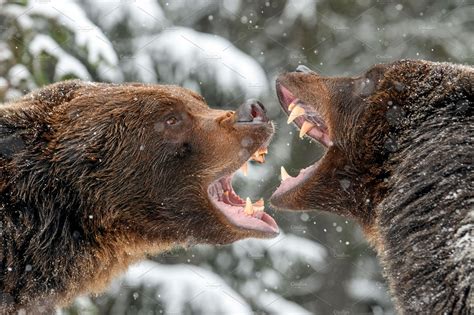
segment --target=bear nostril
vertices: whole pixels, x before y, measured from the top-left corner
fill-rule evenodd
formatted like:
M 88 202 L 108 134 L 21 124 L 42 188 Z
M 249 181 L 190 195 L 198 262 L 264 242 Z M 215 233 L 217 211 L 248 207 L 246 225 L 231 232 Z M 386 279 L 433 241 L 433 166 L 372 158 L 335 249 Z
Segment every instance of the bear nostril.
M 258 116 L 258 112 L 256 111 L 254 107 L 252 107 L 251 114 L 253 118 L 256 118 Z
M 237 111 L 237 122 L 267 122 L 268 120 L 266 114 L 266 110 L 263 104 L 256 100 L 250 99 L 245 102 L 245 103 L 241 105 Z
M 264 105 L 259 101 L 256 101 L 256 105 L 260 108 L 259 109 L 263 110 L 264 113 L 266 113 L 266 109 Z

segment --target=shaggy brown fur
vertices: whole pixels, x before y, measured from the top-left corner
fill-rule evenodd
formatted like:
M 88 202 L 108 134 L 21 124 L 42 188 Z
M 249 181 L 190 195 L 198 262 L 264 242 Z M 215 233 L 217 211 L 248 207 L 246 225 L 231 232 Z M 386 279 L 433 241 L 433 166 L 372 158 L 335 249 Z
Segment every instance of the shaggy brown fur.
M 278 79 L 277 88 L 284 111 L 290 112 L 282 88 L 286 88 L 307 107 L 322 117 L 332 143 L 316 167 L 306 172 L 303 180 L 288 189 L 278 188 L 271 200 L 277 207 L 289 209 L 320 209 L 351 217 L 359 222 L 378 251 L 397 309 L 404 314 L 472 314 L 474 299 L 472 288 L 474 281 L 474 186 L 473 164 L 474 120 L 473 115 L 474 93 L 474 71 L 473 67 L 441 63 L 405 60 L 390 64 L 376 66 L 360 77 L 352 78 L 324 78 L 304 67 L 299 72 L 284 74 Z
M 235 227 L 209 201 L 207 190 L 210 183 L 221 176 L 235 171 L 262 145 L 268 141 L 273 131 L 271 123 L 266 120 L 259 123 L 240 123 L 240 116 L 246 109 L 235 112 L 209 109 L 201 96 L 180 87 L 136 84 L 120 85 L 69 81 L 52 85 L 27 95 L 18 101 L 0 107 L 0 230 L 2 240 L 0 254 L 0 314 L 11 313 L 24 309 L 28 314 L 51 313 L 56 304 L 64 305 L 78 294 L 101 291 L 112 277 L 148 253 L 155 253 L 179 244 L 204 243 L 221 244 L 252 236 L 266 236 L 259 232 Z M 248 145 L 243 151 L 241 143 L 244 138 Z

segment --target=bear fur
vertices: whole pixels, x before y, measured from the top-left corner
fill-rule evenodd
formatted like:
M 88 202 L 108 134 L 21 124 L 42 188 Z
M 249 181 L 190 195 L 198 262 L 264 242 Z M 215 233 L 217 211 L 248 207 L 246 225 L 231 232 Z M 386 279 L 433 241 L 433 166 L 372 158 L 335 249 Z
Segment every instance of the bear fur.
M 123 85 L 74 81 L 67 81 L 51 85 L 31 93 L 16 101 L 0 106 L 0 232 L 2 240 L 0 252 L 0 314 L 15 313 L 22 310 L 29 314 L 51 314 L 56 305 L 65 305 L 79 294 L 101 291 L 114 276 L 148 253 L 156 253 L 177 245 L 200 243 L 223 244 L 247 237 L 262 236 L 255 231 L 238 228 L 213 206 L 207 195 L 208 185 L 220 176 L 234 172 L 261 146 L 268 141 L 273 131 L 272 123 L 239 124 L 236 112 L 210 109 L 200 95 L 178 86 L 130 84 Z M 243 138 L 248 146 L 242 151 Z
M 474 299 L 474 175 L 473 171 L 474 153 L 474 120 L 473 115 L 474 93 L 474 68 L 469 66 L 423 61 L 403 60 L 388 64 L 375 66 L 360 77 L 323 77 L 302 66 L 295 72 L 281 75 L 277 82 L 278 95 L 284 111 L 290 114 L 289 103 L 296 102 L 306 109 L 306 113 L 295 121 L 299 128 L 304 120 L 319 118 L 318 132 L 308 131 L 328 148 L 322 159 L 291 182 L 283 183 L 272 196 L 271 202 L 279 208 L 301 210 L 319 209 L 350 217 L 359 222 L 369 240 L 376 248 L 396 306 L 400 314 L 472 314 Z

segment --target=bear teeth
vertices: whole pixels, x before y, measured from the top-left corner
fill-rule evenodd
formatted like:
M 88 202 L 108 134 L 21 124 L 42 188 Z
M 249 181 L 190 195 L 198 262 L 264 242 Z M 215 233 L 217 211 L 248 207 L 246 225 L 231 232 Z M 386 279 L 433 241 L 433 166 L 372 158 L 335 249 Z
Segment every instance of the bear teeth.
M 288 106 L 288 110 L 291 112 L 298 104 L 303 104 L 303 102 L 299 99 L 298 98 L 294 98 Z
M 299 137 L 302 139 L 306 134 L 309 131 L 316 125 L 312 123 L 305 120 L 300 130 Z
M 260 148 L 251 156 L 250 160 L 256 161 L 260 163 L 264 163 L 265 161 L 265 156 L 268 152 L 268 148 L 266 147 L 262 148 Z
M 291 178 L 291 177 L 283 166 L 281 166 L 281 181 L 285 181 L 286 179 Z
M 295 105 L 291 111 L 291 112 L 288 118 L 287 123 L 289 124 L 295 120 L 296 118 L 305 114 L 305 109 L 303 108 L 299 105 Z
M 248 196 L 246 199 L 245 209 L 244 207 L 244 213 L 248 215 L 252 215 L 254 212 L 253 205 L 250 198 Z
M 266 147 L 262 147 L 264 148 L 259 148 L 249 159 L 249 160 L 244 163 L 241 167 L 240 170 L 244 176 L 247 176 L 248 174 L 248 161 L 255 161 L 259 163 L 264 163 L 265 161 L 265 157 L 268 152 L 268 148 Z
M 254 203 L 252 203 L 250 198 L 248 196 L 246 199 L 246 203 L 244 209 L 244 213 L 247 215 L 253 216 L 259 213 L 260 212 L 264 212 L 264 201 L 262 198 L 257 201 Z

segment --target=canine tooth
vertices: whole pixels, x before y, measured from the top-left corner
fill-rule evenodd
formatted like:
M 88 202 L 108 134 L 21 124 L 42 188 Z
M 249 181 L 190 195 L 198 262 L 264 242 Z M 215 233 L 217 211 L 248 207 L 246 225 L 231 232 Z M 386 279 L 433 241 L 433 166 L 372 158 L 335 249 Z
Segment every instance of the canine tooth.
M 245 177 L 246 176 L 248 175 L 248 162 L 245 162 L 241 167 L 240 169 Z
M 264 148 L 257 149 L 259 150 L 257 151 L 260 155 L 265 154 L 269 153 L 268 152 L 268 148 L 266 147 Z
M 307 132 L 312 129 L 315 125 L 313 123 L 306 121 L 305 120 L 300 130 L 299 137 L 302 139 Z
M 283 181 L 291 177 L 287 172 L 285 168 L 282 165 L 281 168 L 281 180 Z
M 296 119 L 296 118 L 305 114 L 305 110 L 301 107 L 302 106 L 296 105 L 291 112 L 288 118 L 287 123 L 289 124 Z
M 251 160 L 252 160 L 256 161 L 260 163 L 264 163 L 265 161 L 265 154 L 269 153 L 267 148 L 260 148 L 251 156 Z
M 244 213 L 248 215 L 252 215 L 254 211 L 252 203 L 250 198 L 248 196 L 246 199 L 246 204 L 244 209 Z
M 288 106 L 288 110 L 291 111 L 292 111 L 297 104 L 296 101 L 297 103 L 297 99 L 295 99 L 295 100 L 291 102 Z
M 253 160 L 258 162 L 260 163 L 264 163 L 265 161 L 265 157 L 262 153 L 262 155 L 257 155 L 253 157 Z

